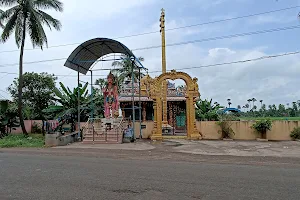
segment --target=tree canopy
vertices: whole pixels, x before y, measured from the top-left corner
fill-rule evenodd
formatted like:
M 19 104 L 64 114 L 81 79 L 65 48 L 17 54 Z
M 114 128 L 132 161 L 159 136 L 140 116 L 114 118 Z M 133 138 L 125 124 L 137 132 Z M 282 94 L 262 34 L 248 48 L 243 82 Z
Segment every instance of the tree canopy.
M 24 109 L 28 111 L 26 112 L 28 116 L 24 118 L 34 119 L 45 120 L 45 117 L 42 110 L 46 108 L 54 103 L 53 101 L 54 95 L 53 91 L 55 87 L 55 81 L 58 79 L 55 76 L 47 73 L 43 73 L 39 74 L 33 72 L 29 73 L 28 72 L 23 75 L 24 83 L 22 89 L 23 93 L 22 98 L 22 102 L 24 105 Z M 14 101 L 17 101 L 18 97 L 18 93 L 19 79 L 16 77 L 12 84 L 7 89 L 13 98 Z

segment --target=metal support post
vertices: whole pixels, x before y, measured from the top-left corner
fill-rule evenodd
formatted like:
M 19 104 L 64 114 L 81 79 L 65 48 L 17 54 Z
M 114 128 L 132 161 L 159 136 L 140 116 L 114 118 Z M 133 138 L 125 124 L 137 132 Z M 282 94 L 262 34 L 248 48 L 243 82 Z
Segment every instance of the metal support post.
M 77 112 L 78 116 L 78 122 L 77 120 L 78 126 L 78 132 L 79 130 L 78 134 L 78 138 L 82 137 L 81 136 L 80 123 L 80 79 L 79 66 L 78 68 L 78 94 L 77 98 L 78 104 L 78 109 L 77 107 L 78 111 L 78 114 Z
M 141 125 L 142 121 L 141 119 L 142 115 L 141 110 L 142 112 L 141 105 L 141 81 L 140 83 L 141 79 L 141 70 L 139 66 L 139 124 L 140 128 L 139 133 L 139 138 L 142 139 L 142 128 L 141 130 L 142 126 Z

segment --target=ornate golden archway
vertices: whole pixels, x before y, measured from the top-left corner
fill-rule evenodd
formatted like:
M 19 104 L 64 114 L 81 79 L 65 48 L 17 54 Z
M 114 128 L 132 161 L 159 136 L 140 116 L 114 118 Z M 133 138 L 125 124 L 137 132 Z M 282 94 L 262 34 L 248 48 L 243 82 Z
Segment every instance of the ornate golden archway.
M 197 81 L 199 80 L 196 78 L 191 78 L 187 73 L 181 72 L 176 72 L 174 69 L 170 72 L 164 73 L 159 76 L 151 81 L 144 81 L 149 83 L 152 83 L 150 87 L 150 91 L 148 91 L 149 96 L 154 100 L 153 109 L 154 107 L 154 127 L 151 138 L 153 140 L 163 140 L 162 132 L 163 124 L 162 118 L 163 120 L 163 115 L 167 115 L 167 108 L 165 107 L 162 109 L 164 101 L 162 97 L 164 96 L 167 91 L 162 89 L 162 84 L 164 80 L 170 79 L 172 80 L 181 79 L 185 81 L 187 87 L 186 100 L 186 104 L 187 126 L 187 138 L 190 139 L 196 140 L 201 138 L 200 132 L 196 129 L 195 112 L 195 103 L 196 99 L 200 96 Z

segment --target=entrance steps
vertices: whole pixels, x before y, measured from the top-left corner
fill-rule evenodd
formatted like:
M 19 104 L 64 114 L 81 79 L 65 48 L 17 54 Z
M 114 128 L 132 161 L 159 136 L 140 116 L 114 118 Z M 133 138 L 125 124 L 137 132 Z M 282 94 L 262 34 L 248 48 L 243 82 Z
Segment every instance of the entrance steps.
M 92 118 L 94 119 L 89 119 L 87 123 L 84 128 L 83 135 L 83 144 L 118 144 L 122 143 L 123 138 L 123 134 L 126 127 L 125 125 L 125 121 L 121 118 L 113 118 L 109 119 L 103 118 Z

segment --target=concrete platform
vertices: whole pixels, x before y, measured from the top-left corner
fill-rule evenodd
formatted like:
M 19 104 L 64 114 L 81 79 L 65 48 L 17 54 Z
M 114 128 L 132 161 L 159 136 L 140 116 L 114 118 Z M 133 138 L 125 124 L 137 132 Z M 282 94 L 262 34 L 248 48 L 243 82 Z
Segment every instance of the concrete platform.
M 63 149 L 73 149 L 71 148 L 80 149 L 103 149 L 120 150 L 136 150 L 138 151 L 155 149 L 155 146 L 151 145 L 150 142 L 138 142 L 132 143 L 114 144 L 85 144 L 81 142 L 79 143 L 74 143 L 66 146 L 62 146 L 54 147 L 52 148 Z
M 172 149 L 177 152 L 194 154 L 207 155 L 245 156 L 258 156 L 287 157 L 295 157 L 300 158 L 300 142 L 296 141 L 273 142 L 267 141 L 269 142 L 247 141 L 207 141 L 203 140 L 199 141 L 170 140 L 169 140 L 169 142 L 174 142 L 178 145 Z

